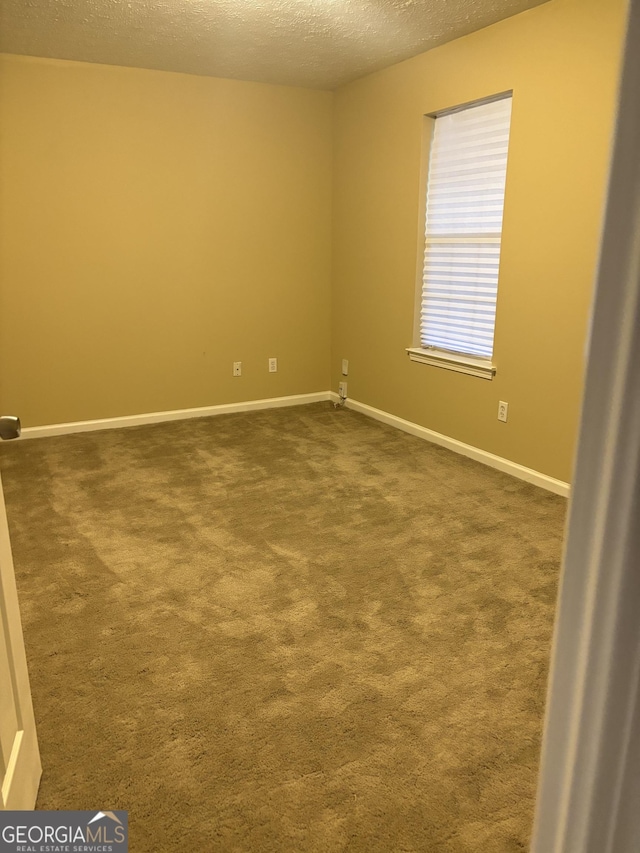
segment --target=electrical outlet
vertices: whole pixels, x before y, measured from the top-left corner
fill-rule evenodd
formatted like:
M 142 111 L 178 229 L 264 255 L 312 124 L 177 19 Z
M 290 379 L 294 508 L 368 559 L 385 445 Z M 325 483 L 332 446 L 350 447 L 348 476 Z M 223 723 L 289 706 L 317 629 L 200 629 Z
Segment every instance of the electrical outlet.
M 237 377 L 242 375 L 242 363 L 238 361 L 233 363 L 233 377 Z
M 348 374 L 349 364 L 348 359 L 342 359 L 342 369 L 341 371 L 343 376 L 347 376 Z
M 340 398 L 345 399 L 346 399 L 347 395 L 347 382 L 343 382 L 345 381 L 339 383 L 339 391 L 338 391 Z
M 274 373 L 277 372 L 278 368 L 277 362 L 277 358 L 269 358 L 268 362 L 269 368 L 268 366 L 269 371 Z
M 500 401 L 498 405 L 498 420 L 503 422 L 507 422 L 508 414 L 508 403 L 506 402 Z

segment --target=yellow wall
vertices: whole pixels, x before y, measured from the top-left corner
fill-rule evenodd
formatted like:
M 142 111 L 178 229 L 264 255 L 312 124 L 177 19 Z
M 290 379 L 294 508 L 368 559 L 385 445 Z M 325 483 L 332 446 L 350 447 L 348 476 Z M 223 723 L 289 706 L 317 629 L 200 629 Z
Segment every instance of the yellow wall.
M 0 375 L 3 411 L 19 413 L 26 425 L 123 415 L 326 390 L 329 386 L 331 158 L 331 94 L 324 92 L 98 65 L 6 56 L 0 58 Z M 268 357 L 279 357 L 278 374 L 267 373 Z M 232 378 L 232 361 L 243 361 L 243 377 Z
M 604 195 L 625 5 L 624 0 L 552 0 L 542 6 L 329 93 L 169 73 L 8 56 L 0 59 L 0 409 L 20 414 L 28 425 L 209 405 L 338 388 L 340 358 L 350 359 L 348 396 L 565 481 L 570 476 L 581 393 L 585 339 Z M 495 346 L 496 378 L 491 382 L 410 362 L 404 348 L 412 344 L 422 189 L 420 180 L 423 115 L 511 88 L 514 94 Z M 498 399 L 510 403 L 508 424 L 496 421 Z M 230 365 L 241 359 L 244 377 L 233 379 Z M 279 373 L 267 373 L 269 356 L 279 357 Z
M 623 0 L 552 0 L 547 4 L 348 85 L 336 92 L 334 114 L 333 316 L 332 380 L 337 387 L 341 357 L 350 359 L 348 396 L 562 480 L 570 479 L 582 384 L 584 349 L 606 180 L 625 7 Z M 412 343 L 419 234 L 421 138 L 423 115 L 513 88 L 513 107 L 495 343 L 496 378 L 491 382 L 409 361 L 404 349 Z M 508 424 L 496 421 L 498 400 L 509 402 Z

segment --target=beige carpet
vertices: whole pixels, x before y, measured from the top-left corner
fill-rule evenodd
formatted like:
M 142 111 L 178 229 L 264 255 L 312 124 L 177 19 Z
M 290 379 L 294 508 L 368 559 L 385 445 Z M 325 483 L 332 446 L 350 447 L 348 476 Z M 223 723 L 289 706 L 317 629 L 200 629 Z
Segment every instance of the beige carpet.
M 349 411 L 314 405 L 2 445 L 1 457 L 44 771 L 38 808 L 128 809 L 132 853 L 316 851 L 495 853 L 526 850 L 532 819 L 546 677 L 566 501 L 550 494 Z

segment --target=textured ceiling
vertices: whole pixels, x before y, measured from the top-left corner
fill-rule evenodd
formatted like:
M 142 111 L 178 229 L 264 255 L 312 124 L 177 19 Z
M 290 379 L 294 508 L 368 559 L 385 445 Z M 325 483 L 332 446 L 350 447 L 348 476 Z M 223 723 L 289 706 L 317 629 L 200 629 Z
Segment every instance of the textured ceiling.
M 49 57 L 329 89 L 547 1 L 545 0 L 0 0 L 0 52 Z

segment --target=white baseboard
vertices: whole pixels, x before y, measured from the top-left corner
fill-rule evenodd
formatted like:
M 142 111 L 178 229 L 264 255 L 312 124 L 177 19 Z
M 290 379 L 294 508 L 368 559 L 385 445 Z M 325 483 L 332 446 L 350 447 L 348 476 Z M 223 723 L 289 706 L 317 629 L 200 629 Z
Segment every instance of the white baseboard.
M 99 430 L 111 429 L 225 414 L 301 405 L 330 400 L 330 393 L 327 391 L 315 393 L 263 399 L 236 403 L 118 417 L 23 428 L 20 439 L 29 439 Z
M 345 407 L 353 410 L 413 435 L 439 445 L 520 479 L 567 498 L 571 489 L 569 484 L 509 460 L 457 440 L 391 414 L 348 398 Z M 332 392 L 331 399 L 335 402 L 339 401 L 338 395 Z
M 126 427 L 225 414 L 301 405 L 330 400 L 338 403 L 339 397 L 335 392 L 324 391 L 315 393 L 272 398 L 212 406 L 75 422 L 23 428 L 20 440 Z M 413 435 L 439 445 L 557 494 L 568 497 L 570 489 L 569 484 L 478 448 L 464 443 L 363 403 L 348 398 L 346 407 Z

